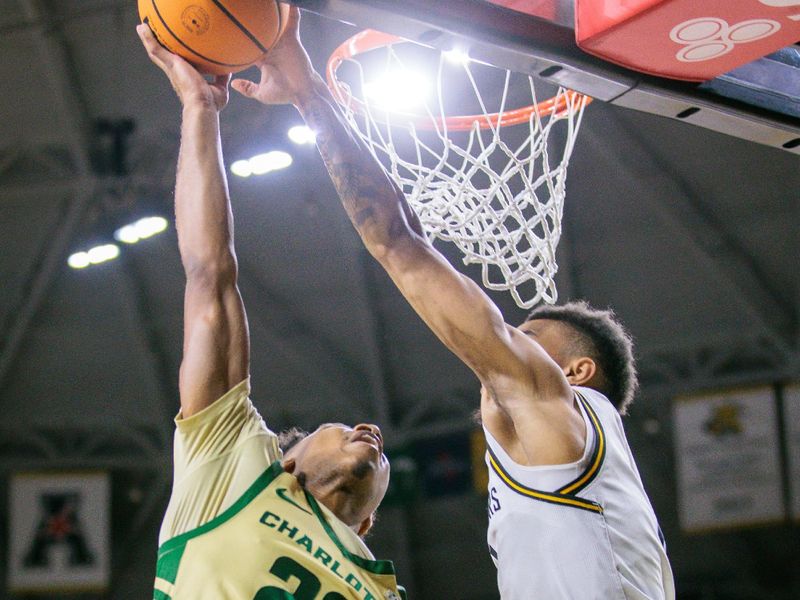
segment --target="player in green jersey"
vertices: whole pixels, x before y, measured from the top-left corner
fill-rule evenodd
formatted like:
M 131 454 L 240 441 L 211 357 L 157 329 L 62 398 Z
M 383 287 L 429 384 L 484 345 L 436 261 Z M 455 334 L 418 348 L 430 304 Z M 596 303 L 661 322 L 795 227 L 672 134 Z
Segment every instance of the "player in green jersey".
M 154 599 L 308 600 L 393 600 L 399 597 L 391 562 L 375 560 L 361 539 L 373 522 L 373 515 L 388 488 L 389 468 L 379 427 L 371 424 L 326 424 L 298 442 L 285 454 L 249 399 L 249 336 L 244 306 L 237 285 L 237 264 L 234 251 L 232 220 L 219 134 L 219 113 L 228 102 L 229 75 L 207 80 L 185 61 L 159 45 L 146 24 L 136 28 L 151 60 L 166 73 L 182 104 L 182 124 L 175 193 L 176 224 L 180 253 L 186 276 L 183 358 L 179 376 L 180 411 L 176 419 L 173 490 L 161 530 Z

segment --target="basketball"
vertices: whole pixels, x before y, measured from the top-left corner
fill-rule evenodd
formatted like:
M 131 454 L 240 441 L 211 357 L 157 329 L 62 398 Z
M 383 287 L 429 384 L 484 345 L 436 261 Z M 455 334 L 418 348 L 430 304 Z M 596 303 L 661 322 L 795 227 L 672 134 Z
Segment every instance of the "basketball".
M 288 18 L 289 5 L 273 0 L 138 0 L 138 7 L 141 20 L 149 26 L 160 43 L 172 52 L 181 56 L 205 73 L 216 75 L 239 72 L 254 64 L 273 46 L 283 32 Z

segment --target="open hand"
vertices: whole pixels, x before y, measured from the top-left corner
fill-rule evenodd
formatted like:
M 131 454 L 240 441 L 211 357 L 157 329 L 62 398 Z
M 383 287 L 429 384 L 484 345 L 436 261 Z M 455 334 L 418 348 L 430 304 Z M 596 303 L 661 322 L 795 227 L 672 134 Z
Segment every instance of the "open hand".
M 300 41 L 299 34 L 300 13 L 298 7 L 291 7 L 286 29 L 274 47 L 270 49 L 257 65 L 260 70 L 260 81 L 256 83 L 242 79 L 233 80 L 232 87 L 244 96 L 255 99 L 265 104 L 298 104 L 304 95 L 312 91 L 315 82 L 321 80 L 315 72 L 308 56 Z
M 183 106 L 196 105 L 211 107 L 218 111 L 222 110 L 229 101 L 228 85 L 231 75 L 216 75 L 213 80 L 209 81 L 190 64 L 186 60 L 164 48 L 157 40 L 147 24 L 139 24 L 136 29 L 139 36 L 152 62 L 162 69 L 168 77 Z

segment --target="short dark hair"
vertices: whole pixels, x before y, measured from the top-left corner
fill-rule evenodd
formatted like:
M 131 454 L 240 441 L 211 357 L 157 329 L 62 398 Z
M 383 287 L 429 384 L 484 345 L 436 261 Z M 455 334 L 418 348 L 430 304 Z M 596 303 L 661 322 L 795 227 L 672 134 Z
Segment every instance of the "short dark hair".
M 300 441 L 309 435 L 309 433 L 297 427 L 292 427 L 282 431 L 278 435 L 278 444 L 282 452 L 285 454 Z
M 630 335 L 618 320 L 612 310 L 597 310 L 582 300 L 559 305 L 544 305 L 536 308 L 528 316 L 526 320 L 543 319 L 558 321 L 567 325 L 577 334 L 571 344 L 572 352 L 581 353 L 593 359 L 601 372 L 601 383 L 597 386 L 599 391 L 606 395 L 621 415 L 625 415 L 639 387 L 633 350 L 633 343 Z

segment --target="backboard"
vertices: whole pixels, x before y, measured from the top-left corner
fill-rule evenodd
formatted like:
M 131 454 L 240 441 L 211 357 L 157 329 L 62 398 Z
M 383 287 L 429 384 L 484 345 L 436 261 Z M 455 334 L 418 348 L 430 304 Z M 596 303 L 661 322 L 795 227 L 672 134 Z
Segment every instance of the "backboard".
M 627 56 L 619 57 L 620 38 L 601 34 L 619 31 L 615 23 L 601 20 L 626 17 L 634 8 L 650 15 L 655 8 L 685 4 L 685 0 L 630 0 L 626 2 L 603 0 L 449 0 L 292 0 L 299 7 L 364 28 L 373 28 L 444 50 L 457 49 L 467 52 L 474 59 L 529 74 L 572 89 L 605 102 L 674 119 L 800 155 L 800 47 L 793 45 L 765 50 L 765 57 L 758 54 L 767 45 L 754 42 L 772 36 L 770 42 L 800 39 L 800 0 L 749 0 L 735 4 L 738 8 L 747 4 L 761 17 L 729 22 L 714 13 L 729 9 L 731 3 L 715 1 L 702 4 L 711 16 L 687 20 L 669 27 L 662 41 L 656 39 L 650 49 L 637 57 L 635 44 L 652 41 L 634 37 L 624 40 L 632 47 Z M 676 43 L 682 64 L 678 67 L 695 67 L 690 81 L 679 80 L 655 65 L 658 52 Z M 597 6 L 608 10 L 598 17 L 600 24 L 576 32 L 576 9 L 586 24 L 586 7 L 597 12 Z M 731 69 L 718 73 L 704 68 L 715 63 Z M 725 60 L 710 60 L 723 55 Z

